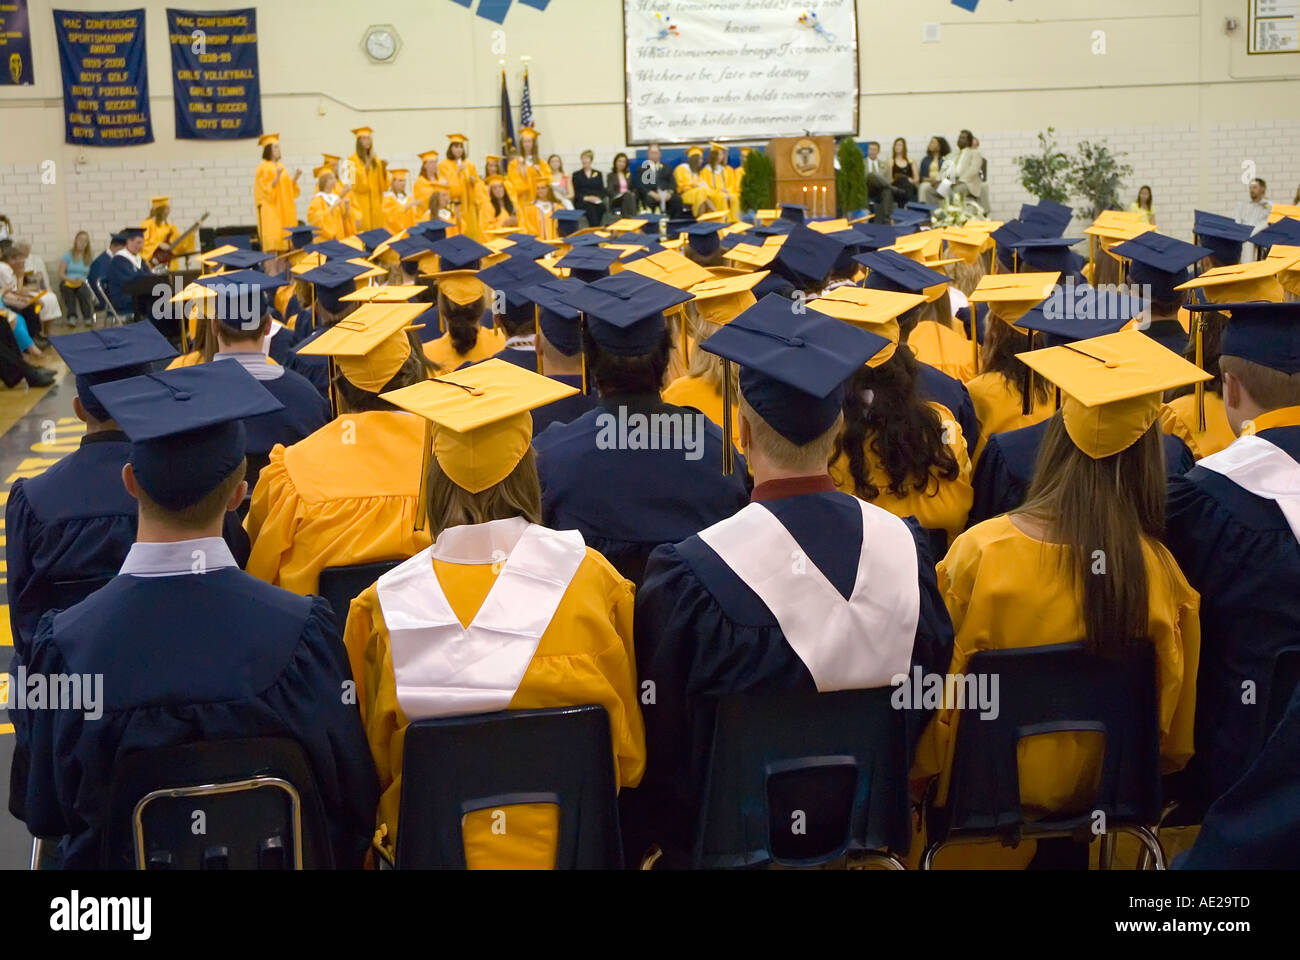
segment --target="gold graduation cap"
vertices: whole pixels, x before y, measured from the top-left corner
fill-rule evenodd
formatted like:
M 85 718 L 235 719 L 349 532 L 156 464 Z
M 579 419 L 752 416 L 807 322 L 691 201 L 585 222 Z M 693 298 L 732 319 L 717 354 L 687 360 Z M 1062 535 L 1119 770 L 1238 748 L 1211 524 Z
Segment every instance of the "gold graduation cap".
M 780 209 L 761 209 L 756 211 L 756 219 L 760 225 L 764 225 L 769 224 L 779 218 L 780 214 Z
M 369 261 L 362 258 L 351 258 L 347 262 L 357 266 L 366 268 L 366 272 L 360 274 L 353 278 L 354 282 L 358 282 L 384 276 L 388 273 L 384 268 L 376 266 Z
M 1281 269 L 1277 276 L 1279 282 L 1285 291 L 1300 298 L 1300 246 L 1274 245 L 1269 252 L 1269 260 L 1282 260 L 1290 265 Z
M 924 295 L 882 290 L 871 290 L 850 286 L 836 288 L 823 297 L 808 301 L 808 307 L 826 315 L 839 319 L 889 340 L 891 344 L 869 359 L 866 366 L 878 367 L 893 357 L 897 349 L 901 336 L 898 318 L 912 309 L 926 302 Z
M 232 245 L 226 244 L 213 249 L 200 255 L 200 262 L 206 266 L 217 258 L 240 249 Z
M 1175 288 L 1180 291 L 1200 288 L 1209 303 L 1225 303 L 1261 300 L 1280 302 L 1284 299 L 1284 291 L 1277 275 L 1295 264 L 1300 258 L 1299 254 L 1290 259 L 1279 258 L 1225 266 L 1208 270 L 1200 276 Z
M 693 145 L 687 149 L 687 157 L 702 156 L 704 152 L 703 148 L 697 145 Z
M 741 243 L 724 252 L 724 258 L 750 268 L 757 269 L 767 266 L 774 260 L 779 252 L 779 246 L 759 246 Z
M 433 160 L 437 160 L 440 155 L 439 151 L 435 150 L 428 150 L 417 155 L 423 164 Z
M 336 165 L 341 162 L 341 157 L 323 152 L 322 157 L 323 161 L 327 164 L 331 164 Z
M 714 279 L 709 271 L 671 249 L 649 255 L 625 266 L 626 270 L 667 284 L 680 290 L 687 291 L 697 284 Z
M 313 169 L 313 177 L 317 179 L 317 180 L 328 173 L 333 173 L 333 168 L 327 164 L 323 164 Z
M 477 271 L 469 270 L 451 270 L 428 275 L 437 281 L 439 296 L 446 297 L 450 302 L 459 306 L 468 306 L 483 298 L 487 291 L 482 281 L 478 279 Z
M 351 132 L 355 137 L 369 136 L 373 136 L 374 130 L 368 126 L 362 126 L 352 130 Z
M 1027 366 L 1059 387 L 1063 393 L 1062 413 L 1065 427 L 1074 444 L 1091 458 L 1099 460 L 1121 453 L 1142 437 L 1159 418 L 1164 391 L 1212 379 L 1210 375 L 1137 330 L 1128 330 L 1068 345 L 1017 354 Z
M 376 303 L 404 303 L 409 301 L 425 292 L 427 288 L 421 285 L 387 285 L 362 287 L 338 299 L 343 302 Z
M 444 473 L 461 488 L 476 494 L 493 487 L 511 474 L 528 451 L 533 434 L 530 411 L 577 393 L 578 389 L 496 358 L 473 366 L 382 395 L 383 399 L 432 423 L 431 451 Z
M 278 144 L 280 139 L 280 133 L 271 133 L 269 134 L 265 134 L 258 138 L 258 146 L 263 148 L 269 145 Z
M 299 348 L 299 354 L 330 357 L 337 365 L 340 373 L 354 386 L 371 393 L 377 393 L 396 375 L 411 354 L 411 346 L 407 331 L 421 328 L 411 323 L 428 309 L 428 304 L 386 303 L 374 303 L 365 305 L 330 327 L 313 341 Z
M 720 210 L 718 211 L 713 211 L 701 214 L 697 218 L 697 222 L 726 222 L 731 220 L 730 210 Z
M 943 231 L 938 228 L 900 237 L 892 246 L 883 249 L 889 249 L 918 262 L 923 262 L 937 259 L 941 253 L 943 238 Z
M 746 310 L 755 305 L 757 301 L 752 292 L 753 288 L 768 275 L 768 270 L 727 277 L 714 277 L 696 284 L 690 288 L 700 319 L 719 326 L 725 325 Z
M 1273 203 L 1270 210 L 1269 219 L 1269 225 L 1276 223 L 1285 218 L 1300 219 L 1300 205 L 1290 204 Z
M 949 227 L 941 230 L 941 237 L 947 243 L 950 253 L 959 260 L 969 264 L 975 264 L 982 253 L 992 249 L 994 242 L 989 232 L 965 227 Z
M 317 268 L 326 262 L 326 256 L 317 252 L 305 252 L 300 260 L 291 267 L 291 272 L 297 275 L 305 273 Z
M 151 197 L 150 203 L 152 208 L 156 208 L 166 206 L 170 206 L 170 196 L 162 195 Z
M 448 135 L 448 139 L 449 143 L 457 143 L 466 144 L 469 142 L 467 136 L 457 133 Z
M 627 233 L 640 231 L 648 222 L 647 220 L 634 218 L 624 218 L 616 221 L 603 229 L 612 233 Z M 586 228 L 582 231 L 576 231 L 572 235 L 576 235 L 582 232 L 590 232 L 590 228 Z
M 1015 326 L 1015 322 L 1048 297 L 1059 282 L 1060 272 L 1044 273 L 992 274 L 984 276 L 968 298 L 973 303 L 985 302 L 989 304 L 990 313 L 1007 323 L 1019 332 L 1028 333 L 1025 329 Z
M 849 221 L 845 218 L 836 219 L 813 221 L 807 224 L 809 228 L 818 233 L 827 234 L 840 232 L 851 228 Z M 742 229 L 749 229 L 747 225 Z

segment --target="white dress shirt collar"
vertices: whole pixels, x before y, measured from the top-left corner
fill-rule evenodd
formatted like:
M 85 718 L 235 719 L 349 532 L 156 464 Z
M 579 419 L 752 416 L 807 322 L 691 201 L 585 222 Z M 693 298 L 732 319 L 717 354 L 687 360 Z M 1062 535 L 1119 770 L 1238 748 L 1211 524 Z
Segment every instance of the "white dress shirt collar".
M 238 566 L 225 541 L 218 536 L 166 543 L 138 542 L 132 545 L 118 574 L 148 578 L 201 574 Z

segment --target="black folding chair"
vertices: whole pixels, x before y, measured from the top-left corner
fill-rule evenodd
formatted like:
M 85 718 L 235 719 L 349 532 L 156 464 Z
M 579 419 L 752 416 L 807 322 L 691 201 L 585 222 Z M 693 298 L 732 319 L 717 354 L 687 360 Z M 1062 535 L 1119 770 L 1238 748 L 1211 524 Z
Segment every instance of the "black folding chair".
M 737 868 L 774 864 L 802 868 L 832 862 L 850 853 L 857 863 L 877 862 L 891 869 L 904 869 L 901 861 L 887 850 L 906 851 L 910 842 L 907 745 L 904 714 L 890 705 L 892 687 L 818 694 L 735 695 L 722 698 L 718 705 L 693 854 L 695 868 Z
M 469 813 L 528 803 L 552 803 L 558 807 L 556 869 L 620 869 L 623 862 L 616 797 L 617 787 L 608 714 L 599 704 L 548 709 L 513 711 L 415 722 L 408 727 L 405 738 L 396 868 L 401 869 L 466 869 L 462 822 Z
M 320 574 L 317 593 L 329 601 L 340 631 L 345 627 L 351 602 L 384 574 L 401 564 L 405 560 L 392 560 L 351 566 L 325 568 Z
M 67 581 L 58 581 L 51 583 L 48 594 L 47 610 L 64 610 L 76 605 L 110 582 L 115 577 L 96 577 Z
M 1277 727 L 1293 695 L 1300 686 L 1300 645 L 1282 648 L 1276 655 L 1268 695 L 1266 719 L 1259 743 L 1261 748 L 1263 744 Z
M 1024 839 L 1070 838 L 1090 840 L 1098 812 L 1103 815 L 1102 864 L 1109 867 L 1115 833 L 1136 835 L 1159 870 L 1165 868 L 1165 857 L 1154 829 L 1161 818 L 1155 653 L 1149 642 L 1140 644 L 1133 654 L 1118 660 L 1089 655 L 1080 642 L 977 653 L 968 663 L 967 676 L 998 676 L 997 717 L 981 718 L 979 706 L 968 704 L 959 712 L 947 802 L 942 808 L 935 804 L 932 791 L 925 805 L 927 845 L 920 868 L 930 869 L 937 853 L 945 845 L 997 842 L 1015 847 Z M 1017 758 L 1018 743 L 1033 735 L 1096 731 L 1106 737 L 1098 793 L 1085 812 L 1027 820 L 1021 805 Z
M 132 752 L 117 762 L 109 797 L 109 813 L 100 866 L 107 869 L 259 869 L 263 870 L 332 869 L 334 863 L 321 802 L 307 758 L 299 744 L 283 737 L 204 742 Z

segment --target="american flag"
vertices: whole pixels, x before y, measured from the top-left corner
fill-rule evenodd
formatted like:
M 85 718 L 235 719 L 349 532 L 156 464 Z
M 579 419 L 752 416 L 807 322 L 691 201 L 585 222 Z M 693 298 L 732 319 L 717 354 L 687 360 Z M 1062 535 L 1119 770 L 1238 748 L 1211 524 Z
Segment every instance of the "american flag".
M 529 76 L 526 68 L 524 78 L 521 105 L 521 127 L 533 127 L 534 123 L 534 118 L 531 100 Z

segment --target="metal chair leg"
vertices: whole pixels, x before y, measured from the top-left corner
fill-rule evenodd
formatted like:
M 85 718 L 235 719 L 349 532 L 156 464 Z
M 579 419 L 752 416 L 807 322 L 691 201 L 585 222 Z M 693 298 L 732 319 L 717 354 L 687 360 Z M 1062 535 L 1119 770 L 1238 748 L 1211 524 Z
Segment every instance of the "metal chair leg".
M 1145 870 L 1152 869 L 1152 862 L 1155 870 L 1167 870 L 1167 864 L 1165 854 L 1157 834 L 1147 827 L 1140 825 L 1122 827 L 1123 832 L 1129 833 L 1137 837 L 1143 845 L 1143 849 L 1139 857 L 1137 865 L 1137 870 Z
M 879 865 L 890 871 L 906 871 L 906 867 L 899 858 L 890 853 L 882 851 L 872 851 L 853 855 L 846 869 L 851 870 L 861 870 L 873 865 Z
M 39 837 L 33 837 L 30 857 L 29 870 L 33 871 L 38 870 L 43 854 L 43 840 Z
M 919 869 L 923 871 L 933 870 L 933 862 L 938 852 L 945 845 L 941 840 L 940 842 L 928 844 L 919 863 Z
M 1109 832 L 1105 832 L 1100 835 L 1099 855 L 1098 868 L 1101 870 L 1112 870 L 1114 867 L 1115 845 L 1115 835 Z

